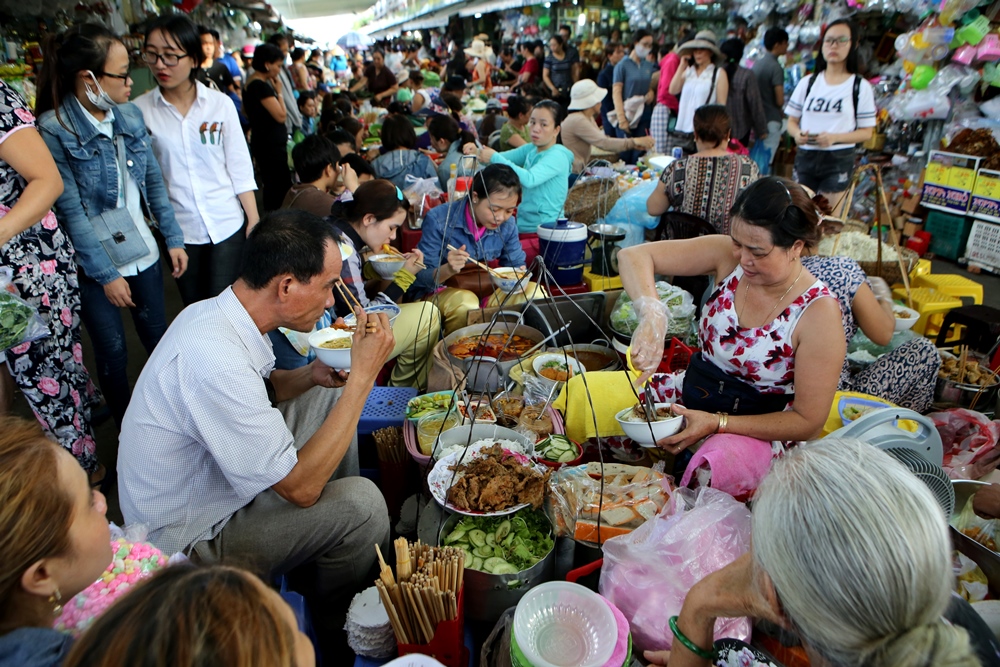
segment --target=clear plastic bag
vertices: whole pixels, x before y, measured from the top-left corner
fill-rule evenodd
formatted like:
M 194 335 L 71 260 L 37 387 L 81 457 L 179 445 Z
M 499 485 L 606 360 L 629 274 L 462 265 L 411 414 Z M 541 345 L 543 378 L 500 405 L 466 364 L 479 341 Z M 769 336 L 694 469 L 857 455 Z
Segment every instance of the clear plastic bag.
M 944 451 L 943 467 L 952 479 L 978 479 L 996 467 L 998 450 L 996 446 L 1000 437 L 1000 422 L 992 421 L 981 413 L 963 408 L 954 408 L 932 413 L 928 415 L 941 437 Z
M 9 267 L 2 267 L 0 271 L 0 351 L 5 351 L 18 345 L 43 338 L 51 334 L 35 307 L 25 301 L 18 295 L 16 287 L 12 282 L 13 272 Z
M 694 490 L 680 489 L 673 493 L 670 501 L 662 512 L 629 534 L 609 540 L 603 545 L 604 557 L 599 589 L 601 594 L 618 607 L 629 621 L 636 650 L 670 650 L 673 637 L 667 621 L 678 613 L 688 592 L 695 583 L 732 562 L 748 550 L 751 542 L 750 512 L 747 507 L 723 492 L 708 488 Z M 746 641 L 750 637 L 751 624 L 747 618 L 716 620 L 715 639 L 730 637 Z
M 691 331 L 695 312 L 694 298 L 690 293 L 665 281 L 657 281 L 655 285 L 660 301 L 667 306 L 669 315 L 666 339 L 673 337 L 686 338 Z M 624 334 L 631 334 L 635 332 L 639 322 L 633 302 L 626 292 L 622 292 L 610 316 L 610 322 L 613 329 Z
M 588 544 L 598 544 L 616 536 L 624 535 L 638 528 L 654 516 L 667 504 L 672 487 L 672 478 L 663 473 L 665 463 L 659 462 L 651 469 L 647 467 L 605 463 L 603 469 L 599 463 L 594 463 L 558 469 L 551 477 L 547 511 L 558 536 L 567 536 Z
M 979 566 L 973 561 L 962 553 L 956 551 L 953 555 L 953 571 L 956 578 L 955 591 L 968 602 L 976 602 L 984 600 L 989 591 L 989 586 L 987 578 Z
M 974 510 L 974 494 L 968 498 L 964 508 L 951 522 L 954 528 L 964 535 L 972 539 L 993 551 L 998 551 L 997 539 L 1000 532 L 1000 522 L 996 519 L 985 519 L 976 514 Z

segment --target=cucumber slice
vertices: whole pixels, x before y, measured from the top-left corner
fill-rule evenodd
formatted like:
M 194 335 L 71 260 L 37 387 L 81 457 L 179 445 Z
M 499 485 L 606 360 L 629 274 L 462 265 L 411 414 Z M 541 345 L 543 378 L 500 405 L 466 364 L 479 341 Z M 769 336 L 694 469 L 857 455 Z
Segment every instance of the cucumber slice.
M 477 547 L 473 550 L 473 554 L 480 558 L 488 558 L 493 556 L 494 554 L 493 548 L 483 545 L 484 546 Z
M 494 574 L 500 575 L 517 574 L 518 570 L 516 567 L 506 562 L 494 568 L 493 573 Z
M 483 530 L 476 529 L 469 531 L 468 535 L 471 543 L 476 547 L 483 547 L 486 543 L 486 534 Z
M 486 544 L 489 546 L 495 546 L 496 544 L 496 538 L 494 533 L 489 533 L 486 537 Z
M 445 537 L 445 543 L 449 544 L 457 542 L 463 538 L 466 534 L 467 530 L 464 528 L 457 528 L 454 530 Z
M 472 562 L 468 567 L 471 569 L 482 571 L 483 569 L 483 558 L 475 557 Z
M 576 458 L 575 451 L 567 451 L 558 457 L 557 462 L 564 463 L 574 460 Z
M 497 528 L 495 532 L 495 537 L 498 542 L 504 539 L 510 532 L 511 525 L 509 520 L 504 520 Z
M 515 536 L 514 533 L 508 533 L 508 534 L 502 543 L 504 547 L 509 547 L 511 544 Z
M 497 573 L 497 568 L 503 566 L 509 566 L 507 562 L 503 558 L 499 557 L 492 557 L 484 560 L 484 568 L 488 571 L 492 573 Z

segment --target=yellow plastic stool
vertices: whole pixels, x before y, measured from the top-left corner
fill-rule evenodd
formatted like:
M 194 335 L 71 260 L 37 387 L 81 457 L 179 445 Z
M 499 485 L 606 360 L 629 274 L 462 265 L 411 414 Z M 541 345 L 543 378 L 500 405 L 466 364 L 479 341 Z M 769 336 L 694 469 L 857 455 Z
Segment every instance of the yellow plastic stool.
M 959 275 L 951 274 L 930 274 L 917 276 L 913 282 L 913 287 L 923 287 L 936 289 L 940 292 L 959 298 L 965 297 L 973 299 L 974 304 L 981 305 L 983 298 L 983 286 L 972 280 Z
M 912 280 L 919 276 L 928 275 L 932 273 L 932 265 L 931 260 L 925 259 L 918 259 L 917 265 L 911 270 L 909 275 Z
M 907 303 L 907 297 L 905 288 L 897 288 L 893 290 L 893 296 L 920 313 L 920 317 L 913 327 L 913 331 L 922 335 L 930 335 L 927 330 L 930 318 L 938 314 L 936 326 L 940 328 L 945 313 L 951 310 L 962 306 L 962 302 L 957 298 L 931 288 L 920 287 L 911 289 L 911 303 Z

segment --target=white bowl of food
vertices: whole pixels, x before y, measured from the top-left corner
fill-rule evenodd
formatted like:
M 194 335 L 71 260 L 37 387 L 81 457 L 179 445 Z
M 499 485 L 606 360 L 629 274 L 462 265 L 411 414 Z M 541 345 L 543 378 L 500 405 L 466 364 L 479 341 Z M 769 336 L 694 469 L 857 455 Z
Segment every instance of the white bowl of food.
M 895 324 L 894 331 L 910 330 L 918 320 L 920 316 L 919 312 L 913 309 L 897 304 L 893 304 L 892 308 L 895 318 Z
M 610 607 L 601 596 L 578 584 L 557 581 L 541 584 L 529 590 L 519 602 L 514 615 L 512 633 L 529 664 L 540 666 L 561 665 L 573 665 L 577 667 L 600 667 L 610 660 L 618 642 L 618 626 Z
M 391 326 L 399 315 L 401 311 L 400 306 L 393 304 L 389 304 L 382 303 L 378 304 L 370 305 L 365 308 L 365 312 L 369 315 L 376 313 L 384 313 L 387 317 Z M 346 324 L 352 327 L 356 325 L 356 316 L 352 313 L 343 318 Z
M 393 254 L 377 254 L 369 257 L 368 260 L 380 277 L 386 280 L 392 280 L 397 272 L 402 269 L 405 263 L 405 259 Z
M 552 386 L 561 384 L 577 374 L 585 372 L 581 363 L 570 355 L 561 353 L 547 353 L 536 356 L 532 363 L 532 368 L 535 374 L 547 389 L 551 390 Z
M 310 347 L 322 363 L 331 368 L 338 370 L 351 370 L 351 347 L 353 340 L 353 332 L 334 328 L 325 328 L 311 333 L 308 339 Z
M 655 447 L 657 441 L 675 434 L 681 430 L 683 417 L 673 413 L 672 408 L 673 404 L 668 402 L 655 403 L 657 416 L 655 421 L 647 421 L 642 403 L 638 403 L 617 413 L 616 419 L 627 437 L 637 444 L 644 447 Z
M 511 267 L 502 267 L 493 270 L 490 274 L 491 281 L 495 287 L 505 292 L 511 292 L 517 290 L 527 289 L 527 284 L 530 282 L 532 275 L 531 271 L 524 269 L 518 269 Z

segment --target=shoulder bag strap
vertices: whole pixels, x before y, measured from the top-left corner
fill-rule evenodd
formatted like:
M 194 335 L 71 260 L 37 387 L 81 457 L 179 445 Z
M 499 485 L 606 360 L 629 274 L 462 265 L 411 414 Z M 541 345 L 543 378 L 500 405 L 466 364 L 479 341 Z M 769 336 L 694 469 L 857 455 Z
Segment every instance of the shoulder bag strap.
M 861 77 L 855 73 L 854 78 L 852 97 L 854 108 L 855 129 L 858 130 L 858 109 L 860 93 Z
M 717 65 L 713 65 L 713 69 L 714 67 L 710 88 L 706 100 L 705 104 L 707 105 L 711 103 L 711 98 L 715 89 L 717 76 L 719 71 L 719 67 Z
M 128 208 L 128 178 L 129 174 L 127 168 L 127 156 L 123 136 L 119 134 L 115 136 L 115 141 L 117 153 L 117 163 L 120 181 L 120 188 L 122 189 L 123 197 L 126 209 Z

